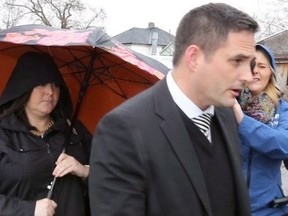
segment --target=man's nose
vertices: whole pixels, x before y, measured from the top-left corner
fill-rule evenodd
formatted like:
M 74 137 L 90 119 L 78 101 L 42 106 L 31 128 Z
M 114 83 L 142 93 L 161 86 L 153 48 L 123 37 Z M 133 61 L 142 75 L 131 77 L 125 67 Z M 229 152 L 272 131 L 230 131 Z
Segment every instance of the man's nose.
M 242 81 L 249 82 L 253 80 L 254 69 L 252 70 L 251 71 L 251 66 L 247 67 L 246 69 L 246 66 L 242 74 L 241 79 Z

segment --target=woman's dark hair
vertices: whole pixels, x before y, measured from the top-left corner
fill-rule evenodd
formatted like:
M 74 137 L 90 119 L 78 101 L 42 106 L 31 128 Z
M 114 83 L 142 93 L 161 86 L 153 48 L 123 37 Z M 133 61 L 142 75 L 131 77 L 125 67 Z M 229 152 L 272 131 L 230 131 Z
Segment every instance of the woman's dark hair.
M 12 101 L 9 102 L 1 106 L 0 107 L 0 120 L 12 114 L 16 114 L 14 115 L 25 124 L 28 128 L 33 129 L 33 128 L 30 124 L 26 115 L 25 108 L 25 107 L 28 102 L 30 97 L 33 90 L 29 90 L 31 91 L 25 93 Z M 61 93 L 61 92 L 65 92 L 64 88 L 60 86 L 60 97 L 56 106 L 50 115 L 51 115 L 52 119 L 56 121 L 56 120 L 61 119 L 67 119 L 67 118 L 71 119 L 72 111 L 73 110 L 69 107 L 73 104 L 69 105 L 69 104 L 71 100 L 64 95 L 66 94 Z
M 32 91 L 31 91 L 22 95 L 14 100 L 9 102 L 5 104 L 0 107 L 0 120 L 12 114 L 14 114 L 25 123 L 27 124 L 25 125 L 29 125 L 27 117 L 25 111 L 25 106 L 27 103 L 30 97 Z

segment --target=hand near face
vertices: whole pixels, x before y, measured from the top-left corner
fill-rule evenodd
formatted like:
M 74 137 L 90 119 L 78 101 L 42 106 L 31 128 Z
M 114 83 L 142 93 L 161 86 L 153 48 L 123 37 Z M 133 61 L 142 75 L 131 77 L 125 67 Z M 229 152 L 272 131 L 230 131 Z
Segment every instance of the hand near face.
M 88 177 L 89 173 L 89 167 L 83 165 L 73 157 L 68 155 L 64 153 L 62 153 L 56 162 L 56 166 L 53 172 L 53 175 L 56 177 L 61 177 L 69 173 L 73 175 L 80 176 L 78 177 L 84 178 Z
M 57 205 L 54 201 L 47 198 L 43 198 L 45 199 L 38 200 L 36 203 L 34 215 L 37 216 L 53 216 L 55 214 L 55 210 L 57 206 Z
M 233 105 L 233 109 L 236 120 L 239 125 L 243 119 L 244 115 L 240 105 L 239 104 L 237 100 L 235 100 L 235 104 Z

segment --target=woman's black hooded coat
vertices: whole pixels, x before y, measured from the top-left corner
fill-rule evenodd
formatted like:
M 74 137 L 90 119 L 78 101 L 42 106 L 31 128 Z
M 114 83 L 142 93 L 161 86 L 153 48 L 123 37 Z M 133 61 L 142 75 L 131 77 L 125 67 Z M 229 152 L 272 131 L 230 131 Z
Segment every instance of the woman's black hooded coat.
M 55 163 L 63 149 L 66 142 L 69 124 L 66 118 L 57 116 L 54 119 L 54 125 L 47 130 L 43 136 L 37 136 L 32 134 L 29 128 L 14 114 L 3 117 L 0 121 L 0 215 L 23 216 L 33 216 L 35 208 L 36 201 L 46 197 L 49 189 L 50 184 L 53 179 L 52 173 L 55 167 Z M 66 105 L 66 115 L 71 109 L 72 105 L 68 89 L 65 84 L 55 64 L 45 57 L 36 55 L 36 61 L 33 53 L 20 59 L 17 66 L 16 66 L 0 99 L 0 108 L 6 105 L 23 94 L 30 91 L 36 86 L 51 82 L 55 82 L 60 85 L 60 101 Z M 85 215 L 85 199 L 84 195 L 88 185 L 79 177 L 69 174 L 65 176 L 57 179 L 52 198 L 57 203 L 56 216 L 80 216 Z M 80 121 L 75 121 L 73 132 L 66 148 L 66 153 L 74 157 L 82 164 L 88 164 L 92 137 L 90 133 Z M 27 65 L 27 57 L 29 61 Z

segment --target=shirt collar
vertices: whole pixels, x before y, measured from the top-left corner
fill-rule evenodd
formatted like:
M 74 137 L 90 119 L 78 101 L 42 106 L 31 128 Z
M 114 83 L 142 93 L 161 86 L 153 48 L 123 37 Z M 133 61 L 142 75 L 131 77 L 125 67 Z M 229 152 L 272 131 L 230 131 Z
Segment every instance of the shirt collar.
M 190 118 L 192 118 L 200 115 L 204 113 L 210 113 L 213 117 L 214 113 L 214 106 L 212 105 L 210 105 L 207 109 L 203 111 L 191 100 L 183 93 L 176 83 L 172 75 L 172 71 L 169 71 L 169 72 L 166 77 L 166 79 L 169 91 L 171 94 L 174 101 L 183 112 Z

